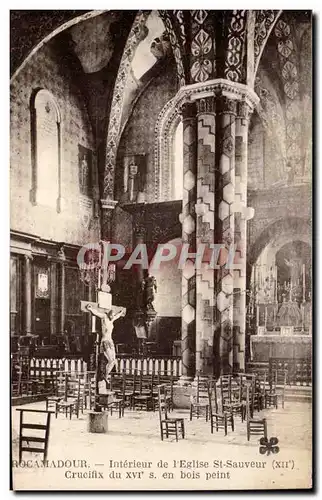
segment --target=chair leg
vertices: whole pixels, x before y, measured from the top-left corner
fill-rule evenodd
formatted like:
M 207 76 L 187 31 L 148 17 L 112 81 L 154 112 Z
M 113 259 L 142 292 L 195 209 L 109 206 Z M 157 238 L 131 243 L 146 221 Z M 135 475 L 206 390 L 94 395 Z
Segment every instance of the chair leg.
M 227 420 L 227 415 L 225 415 L 224 420 L 224 425 L 225 433 L 225 437 L 227 434 L 227 429 L 228 425 Z
M 190 421 L 192 421 L 192 415 L 193 409 L 192 404 L 190 404 Z
M 264 436 L 267 440 L 267 423 L 265 420 L 264 425 Z
M 233 433 L 234 431 L 234 418 L 232 413 L 231 418 L 231 427 Z
M 181 421 L 182 438 L 184 439 L 185 437 L 185 432 L 184 421 Z
M 250 438 L 250 427 L 248 423 L 247 424 L 247 439 L 249 442 Z
M 178 443 L 178 423 L 176 420 L 175 425 L 175 430 L 176 440 Z

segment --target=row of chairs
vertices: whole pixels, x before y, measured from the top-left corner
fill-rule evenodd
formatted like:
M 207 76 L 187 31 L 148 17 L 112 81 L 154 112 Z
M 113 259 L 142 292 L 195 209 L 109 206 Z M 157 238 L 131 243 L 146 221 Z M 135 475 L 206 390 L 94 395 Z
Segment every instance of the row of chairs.
M 115 373 L 111 374 L 110 380 L 108 388 L 108 393 L 113 395 L 110 401 L 102 394 L 99 399 L 100 405 L 110 409 L 112 414 L 114 408 L 117 409 L 120 417 L 124 415 L 124 408 L 134 409 L 150 411 L 155 411 L 158 406 L 158 392 L 157 387 L 164 383 L 167 388 L 167 400 L 170 411 L 173 407 L 173 387 L 174 379 L 172 375 L 151 375 L 137 374 L 135 371 L 133 374 L 119 373 Z M 105 405 L 104 400 L 108 401 Z
M 234 432 L 234 418 L 239 414 L 242 422 L 246 419 L 247 431 L 247 438 L 250 439 L 251 434 L 263 434 L 265 438 L 267 435 L 267 424 L 265 418 L 254 418 L 254 410 L 258 411 L 272 406 L 277 408 L 279 398 L 281 398 L 283 409 L 285 398 L 285 388 L 287 377 L 287 370 L 281 372 L 277 370 L 268 374 L 265 373 L 261 375 L 240 373 L 234 376 L 228 375 L 220 377 L 218 381 L 211 379 L 202 379 L 198 376 L 190 401 L 190 421 L 195 417 L 205 416 L 206 420 L 210 419 L 212 433 L 215 427 L 217 431 L 222 428 L 227 436 L 228 426 Z
M 71 418 L 74 413 L 79 418 L 79 412 L 83 413 L 85 408 L 93 408 L 95 404 L 95 398 L 96 380 L 94 372 L 89 372 L 77 375 L 72 373 L 60 372 L 56 372 L 55 388 L 53 394 L 46 397 L 46 411 L 54 408 L 56 419 L 59 413 L 63 413 Z
M 52 395 L 46 397 L 46 410 L 54 409 L 57 418 L 58 413 L 63 413 L 71 419 L 74 413 L 79 418 L 79 413 L 88 408 L 93 409 L 96 405 L 109 410 L 112 415 L 115 410 L 118 412 L 119 417 L 123 417 L 125 408 L 156 411 L 158 405 L 158 397 L 157 386 L 165 383 L 168 391 L 167 395 L 170 411 L 173 407 L 173 386 L 174 380 L 173 376 L 157 375 L 149 375 L 137 374 L 115 373 L 111 374 L 107 388 L 104 394 L 99 394 L 96 398 L 96 380 L 94 371 L 81 374 L 77 374 L 62 372 L 57 372 L 55 380 L 55 388 Z

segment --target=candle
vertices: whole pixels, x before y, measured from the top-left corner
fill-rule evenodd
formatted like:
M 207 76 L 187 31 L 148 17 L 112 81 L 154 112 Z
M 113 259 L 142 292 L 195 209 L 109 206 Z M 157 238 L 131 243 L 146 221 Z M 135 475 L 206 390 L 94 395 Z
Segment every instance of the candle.
M 267 318 L 267 307 L 265 304 L 265 314 L 264 319 L 265 331 L 266 333 Z
M 92 317 L 92 333 L 96 333 L 96 318 L 93 314 Z
M 303 264 L 302 268 L 303 284 L 303 296 L 302 301 L 305 302 L 305 295 L 306 289 L 305 291 L 306 286 L 305 279 L 305 264 Z

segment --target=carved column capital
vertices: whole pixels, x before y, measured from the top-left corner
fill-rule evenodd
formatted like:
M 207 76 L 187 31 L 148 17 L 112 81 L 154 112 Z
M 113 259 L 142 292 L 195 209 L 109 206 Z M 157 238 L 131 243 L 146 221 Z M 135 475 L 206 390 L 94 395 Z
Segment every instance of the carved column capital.
M 216 105 L 215 96 L 208 96 L 200 99 L 196 101 L 197 111 L 198 114 L 207 113 L 215 113 L 216 107 Z
M 237 117 L 248 121 L 250 118 L 254 110 L 254 108 L 248 103 L 244 100 L 242 100 L 237 103 Z
M 196 103 L 188 98 L 182 101 L 178 106 L 179 113 L 181 114 L 182 118 L 182 120 L 192 119 L 196 117 L 197 110 L 196 105 Z
M 118 201 L 117 200 L 105 199 L 101 199 L 100 202 L 101 202 L 101 206 L 102 210 L 107 211 L 113 211 L 118 203 Z
M 237 116 L 237 99 L 226 96 L 226 95 L 221 94 L 217 96 L 216 105 L 216 110 L 218 115 L 225 114 L 230 114 L 236 116 Z

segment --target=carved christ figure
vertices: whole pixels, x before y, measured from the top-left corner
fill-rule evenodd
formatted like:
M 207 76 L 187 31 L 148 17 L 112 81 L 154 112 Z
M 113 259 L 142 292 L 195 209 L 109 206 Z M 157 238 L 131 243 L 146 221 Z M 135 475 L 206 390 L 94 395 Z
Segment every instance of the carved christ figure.
M 116 363 L 116 355 L 115 346 L 113 341 L 112 334 L 114 326 L 114 322 L 120 317 L 125 315 L 125 310 L 123 309 L 114 315 L 112 310 L 105 313 L 95 308 L 91 304 L 87 304 L 87 308 L 92 314 L 101 319 L 102 323 L 102 335 L 100 345 L 100 354 L 102 354 L 106 357 L 107 361 L 105 379 L 107 383 L 109 375 Z

